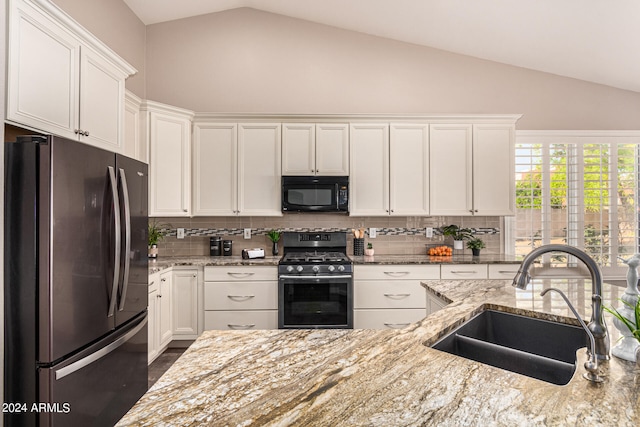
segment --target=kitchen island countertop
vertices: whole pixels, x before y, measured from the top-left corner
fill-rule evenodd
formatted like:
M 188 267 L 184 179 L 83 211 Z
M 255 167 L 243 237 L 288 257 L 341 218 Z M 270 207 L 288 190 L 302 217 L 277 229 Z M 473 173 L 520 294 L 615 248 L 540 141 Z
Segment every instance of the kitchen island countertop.
M 516 290 L 503 280 L 424 281 L 425 290 L 451 303 L 447 307 L 402 330 L 326 330 L 206 331 L 138 402 L 120 422 L 118 426 L 219 425 L 381 426 L 410 425 L 601 425 L 636 426 L 640 424 L 640 371 L 635 364 L 614 358 L 600 367 L 607 380 L 602 384 L 592 384 L 582 378 L 586 353 L 584 349 L 578 350 L 578 368 L 568 385 L 558 386 L 454 356 L 427 347 L 463 321 L 488 308 L 575 323 L 563 302 L 554 297 L 543 299 L 538 294 L 542 287 L 554 286 L 568 291 L 583 316 L 589 316 L 591 289 L 579 280 L 536 281 L 525 291 Z M 605 284 L 605 304 L 609 305 L 622 295 L 625 289 Z M 614 346 L 617 333 L 607 317 Z

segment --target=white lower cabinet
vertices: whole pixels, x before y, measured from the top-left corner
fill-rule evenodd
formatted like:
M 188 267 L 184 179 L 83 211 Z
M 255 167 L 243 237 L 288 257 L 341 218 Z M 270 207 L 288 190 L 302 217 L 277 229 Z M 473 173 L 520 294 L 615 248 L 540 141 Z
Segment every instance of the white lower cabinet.
M 278 297 L 277 266 L 255 266 L 249 267 L 239 266 L 225 266 L 223 267 L 205 267 L 204 274 L 204 330 L 216 329 L 233 330 L 258 329 L 277 329 L 278 325 L 277 319 Z
M 429 315 L 444 308 L 449 302 L 437 296 L 429 291 L 426 292 L 427 314 Z
M 172 315 L 171 292 L 171 270 L 160 273 L 156 273 L 149 276 L 148 311 L 148 363 L 150 363 L 161 354 L 171 341 L 172 335 Z
M 452 265 L 442 265 L 441 270 L 441 280 L 460 279 L 488 279 L 488 269 L 486 264 L 454 264 Z
M 520 264 L 490 264 L 488 267 L 488 279 L 500 279 L 513 280 L 516 274 L 520 267 Z
M 379 265 L 367 266 L 355 265 L 354 270 L 354 328 L 359 329 L 401 329 L 421 320 L 427 316 L 427 303 L 425 297 L 425 291 L 420 282 L 424 280 L 438 280 L 440 276 L 440 265 Z
M 173 279 L 172 290 L 173 315 L 172 330 L 173 339 L 196 339 L 198 335 L 198 268 L 183 269 L 174 267 L 172 281 Z

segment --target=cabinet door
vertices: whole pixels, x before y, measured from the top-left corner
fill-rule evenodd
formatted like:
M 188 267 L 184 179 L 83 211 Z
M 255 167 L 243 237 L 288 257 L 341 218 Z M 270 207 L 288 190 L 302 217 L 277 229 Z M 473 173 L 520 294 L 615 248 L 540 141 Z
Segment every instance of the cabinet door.
M 473 198 L 474 214 L 488 216 L 515 215 L 515 163 L 514 140 L 514 125 L 473 125 L 473 187 L 474 191 Z
M 84 133 L 79 140 L 110 151 L 123 153 L 124 107 L 125 75 L 101 56 L 84 46 L 81 53 L 80 106 L 80 128 Z
M 142 142 L 141 133 L 141 118 L 140 109 L 141 99 L 129 91 L 125 91 L 124 127 L 122 154 L 129 157 L 143 162 L 148 163 L 147 152 Z
M 282 175 L 298 175 L 307 176 L 316 174 L 316 161 L 315 150 L 316 142 L 315 125 L 304 123 L 284 123 L 282 127 Z
M 149 115 L 150 161 L 150 193 L 149 216 L 189 216 L 190 212 L 190 120 L 177 116 L 151 111 Z
M 349 128 L 347 124 L 316 124 L 315 163 L 317 175 L 334 176 L 349 176 Z
M 196 123 L 194 127 L 193 156 L 193 216 L 231 216 L 237 214 L 237 176 L 238 172 L 237 133 L 237 125 L 233 123 Z
M 427 124 L 392 124 L 390 130 L 390 214 L 403 216 L 420 215 L 429 215 L 429 137 Z
M 7 120 L 22 124 L 69 138 L 78 139 L 74 131 L 78 129 L 79 99 L 78 89 L 79 83 L 80 42 L 61 27 L 30 5 L 19 2 L 13 2 L 10 12 L 8 43 L 8 53 Z
M 350 216 L 376 216 L 389 214 L 389 124 L 350 124 Z
M 247 216 L 281 216 L 281 125 L 277 123 L 238 124 L 238 215 Z
M 158 324 L 159 328 L 158 339 L 158 348 L 160 349 L 168 345 L 172 338 L 172 322 L 173 318 L 172 307 L 172 272 L 167 272 L 160 275 L 160 281 L 158 293 L 159 302 L 158 307 Z
M 173 306 L 173 335 L 188 335 L 196 338 L 198 333 L 197 320 L 197 309 L 198 311 L 197 297 L 198 275 L 197 270 L 173 270 L 172 294 Z
M 151 363 L 158 355 L 159 345 L 158 310 L 158 289 L 154 289 L 148 293 L 148 363 Z
M 431 124 L 430 132 L 430 215 L 455 215 L 459 216 L 472 215 L 472 126 L 467 124 Z

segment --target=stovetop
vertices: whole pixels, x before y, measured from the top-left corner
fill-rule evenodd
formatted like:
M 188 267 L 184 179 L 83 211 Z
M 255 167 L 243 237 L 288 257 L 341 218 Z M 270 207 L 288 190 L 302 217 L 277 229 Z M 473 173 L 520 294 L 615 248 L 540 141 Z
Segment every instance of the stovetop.
M 326 263 L 339 264 L 350 263 L 351 261 L 343 252 L 325 252 L 314 251 L 310 252 L 292 252 L 285 254 L 279 264 L 291 264 L 314 263 Z

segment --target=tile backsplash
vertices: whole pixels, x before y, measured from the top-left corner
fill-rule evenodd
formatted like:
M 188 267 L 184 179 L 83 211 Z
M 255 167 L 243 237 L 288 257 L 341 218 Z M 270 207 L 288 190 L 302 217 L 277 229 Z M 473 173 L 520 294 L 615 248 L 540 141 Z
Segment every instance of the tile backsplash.
M 472 229 L 476 235 L 485 241 L 486 247 L 482 253 L 496 254 L 503 253 L 501 233 L 503 222 L 503 217 L 445 217 L 441 216 L 427 217 L 352 217 L 342 214 L 285 213 L 282 217 L 237 217 L 149 218 L 161 224 L 169 233 L 159 244 L 159 256 L 198 256 L 209 255 L 209 237 L 220 236 L 225 240 L 233 240 L 233 254 L 238 256 L 243 248 L 264 248 L 266 253 L 270 255 L 272 245 L 266 235 L 269 230 L 274 229 L 282 231 L 341 231 L 348 232 L 348 243 L 347 254 L 353 254 L 352 228 L 376 228 L 377 238 L 366 237 L 366 243 L 372 243 L 377 254 L 401 254 L 413 255 L 426 253 L 426 245 L 431 244 L 451 243 L 450 238 L 445 239 L 436 229 L 445 225 L 453 224 Z M 431 239 L 425 236 L 425 227 L 434 227 L 434 235 Z M 185 239 L 177 239 L 177 228 L 185 228 Z M 244 239 L 243 232 L 246 227 L 251 229 L 251 239 Z M 465 248 L 463 254 L 471 254 L 470 250 Z

